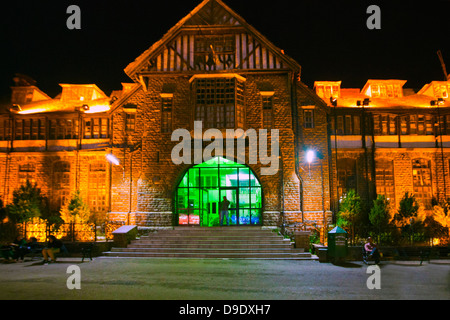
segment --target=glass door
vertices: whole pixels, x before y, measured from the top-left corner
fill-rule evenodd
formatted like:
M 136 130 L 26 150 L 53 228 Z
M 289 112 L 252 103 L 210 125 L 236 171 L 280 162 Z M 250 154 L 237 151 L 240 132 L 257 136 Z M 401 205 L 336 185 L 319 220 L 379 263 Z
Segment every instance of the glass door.
M 239 223 L 239 189 L 236 187 L 224 187 L 220 189 L 220 196 L 219 213 L 222 207 L 222 203 L 224 200 L 224 196 L 230 202 L 228 210 L 229 212 L 229 217 L 228 217 L 230 226 L 231 225 L 238 225 Z M 223 224 L 226 225 L 226 223 L 225 218 Z

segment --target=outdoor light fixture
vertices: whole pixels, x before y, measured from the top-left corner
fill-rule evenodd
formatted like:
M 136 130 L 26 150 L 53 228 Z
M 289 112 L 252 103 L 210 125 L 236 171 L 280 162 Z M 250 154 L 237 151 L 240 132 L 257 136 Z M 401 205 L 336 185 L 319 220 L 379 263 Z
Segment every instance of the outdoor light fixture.
M 430 106 L 440 106 L 444 105 L 445 102 L 443 98 L 437 98 L 439 99 L 430 101 Z
M 330 97 L 330 102 L 335 108 L 337 105 L 337 98 L 333 97 Z
M 108 162 L 114 165 L 120 165 L 120 162 L 116 156 L 111 153 L 106 155 L 106 158 Z
M 306 159 L 308 163 L 309 169 L 309 175 L 311 179 L 311 173 L 310 166 L 312 161 L 314 160 L 315 156 L 315 151 L 313 150 L 308 150 L 306 154 Z
M 364 107 L 369 106 L 369 105 L 371 101 L 367 98 L 366 98 L 362 101 L 358 100 L 357 102 L 357 106 L 360 106 L 358 107 L 362 106 Z
M 309 165 L 310 165 L 312 161 L 313 161 L 315 156 L 315 152 L 312 150 L 308 150 L 306 156 L 307 161 Z
M 10 112 L 17 112 L 22 111 L 22 108 L 19 106 L 21 105 L 15 104 L 10 108 Z
M 75 110 L 80 112 L 84 111 L 85 112 L 90 110 L 90 109 L 89 105 L 85 104 L 81 105 L 83 106 L 77 107 L 76 106 Z

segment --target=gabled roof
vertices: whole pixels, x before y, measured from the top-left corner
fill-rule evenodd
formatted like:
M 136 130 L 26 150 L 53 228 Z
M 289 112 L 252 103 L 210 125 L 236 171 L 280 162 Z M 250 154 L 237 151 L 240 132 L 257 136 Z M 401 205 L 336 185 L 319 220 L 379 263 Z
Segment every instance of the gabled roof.
M 299 73 L 302 67 L 293 59 L 284 54 L 283 50 L 279 49 L 254 28 L 250 25 L 239 15 L 220 0 L 204 0 L 193 10 L 189 14 L 183 18 L 164 35 L 160 40 L 156 42 L 125 68 L 125 72 L 131 79 L 143 68 L 146 63 L 162 46 L 166 45 L 177 36 L 179 31 L 184 27 L 198 26 L 199 22 L 204 21 L 204 25 L 210 26 L 218 24 L 228 26 L 239 26 L 244 28 L 256 38 L 263 43 L 275 54 L 287 64 L 290 68 Z M 222 20 L 216 19 L 214 13 L 218 12 L 227 13 L 226 19 Z

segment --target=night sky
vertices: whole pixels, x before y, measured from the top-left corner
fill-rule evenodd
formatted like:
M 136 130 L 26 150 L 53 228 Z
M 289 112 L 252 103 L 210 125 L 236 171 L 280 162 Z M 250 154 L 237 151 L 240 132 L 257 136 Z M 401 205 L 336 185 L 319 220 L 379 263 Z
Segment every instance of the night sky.
M 270 1 L 252 0 L 223 0 L 226 4 L 288 55 L 295 59 L 302 67 L 302 81 L 311 88 L 317 80 L 343 81 L 342 88 L 362 88 L 367 79 L 399 79 L 408 80 L 405 87 L 419 89 L 429 81 L 445 79 L 436 51 L 441 50 L 450 73 L 450 1 L 414 1 L 375 1 L 353 0 L 349 1 L 285 0 Z M 108 95 L 113 90 L 121 89 L 121 82 L 131 82 L 122 70 L 163 35 L 202 1 L 187 0 L 141 1 L 133 0 L 47 1 L 26 0 L 1 3 L 0 35 L 1 50 L 0 71 L 0 100 L 9 99 L 14 73 L 27 74 L 37 81 L 37 86 L 52 97 L 56 96 L 61 90 L 58 83 L 95 83 Z M 81 9 L 81 30 L 70 30 L 66 28 L 67 6 L 77 4 Z M 369 30 L 365 25 L 370 15 L 365 12 L 370 4 L 377 4 L 381 10 L 381 30 Z

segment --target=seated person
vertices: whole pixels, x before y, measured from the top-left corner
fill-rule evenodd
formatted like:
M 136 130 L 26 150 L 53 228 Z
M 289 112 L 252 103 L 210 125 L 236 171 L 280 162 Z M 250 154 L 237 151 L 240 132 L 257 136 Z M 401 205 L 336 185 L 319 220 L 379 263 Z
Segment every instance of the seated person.
M 13 259 L 20 262 L 24 260 L 24 256 L 27 252 L 28 254 L 27 244 L 26 240 L 20 236 L 19 235 L 13 243 L 11 243 L 14 253 L 13 254 Z
M 374 243 L 373 242 L 371 237 L 368 237 L 367 242 L 364 247 L 366 252 L 367 253 L 369 258 L 372 257 L 374 260 L 377 265 L 380 261 L 380 254 L 376 244 Z
M 5 262 L 8 262 L 13 259 L 14 253 L 13 249 L 11 245 L 2 245 L 0 249 L 1 253 L 1 256 L 4 258 Z
M 49 241 L 46 248 L 42 249 L 42 253 L 44 258 L 44 264 L 48 263 L 48 257 L 50 257 L 52 263 L 56 261 L 55 254 L 60 252 L 63 245 L 63 243 L 54 236 L 50 234 L 49 238 Z

